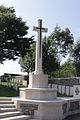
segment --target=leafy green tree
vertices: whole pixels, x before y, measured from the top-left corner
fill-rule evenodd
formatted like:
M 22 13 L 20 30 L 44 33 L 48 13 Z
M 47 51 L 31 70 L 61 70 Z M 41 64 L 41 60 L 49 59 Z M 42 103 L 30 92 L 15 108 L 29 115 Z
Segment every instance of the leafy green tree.
M 5 7 L 1 5 L 0 8 L 0 63 L 4 63 L 2 62 L 7 59 L 11 60 L 12 59 L 14 60 L 18 58 L 19 57 L 24 56 L 27 50 L 30 46 L 30 44 L 33 40 L 32 36 L 31 38 L 29 38 L 24 35 L 27 35 L 28 31 L 28 26 L 26 26 L 26 22 L 23 21 L 21 17 L 17 17 L 15 13 L 15 11 L 13 7 L 7 8 L 9 7 Z
M 58 78 L 65 77 L 76 77 L 76 69 L 75 65 L 72 61 L 69 61 L 65 62 L 65 63 L 61 65 L 59 69 L 53 73 L 54 78 L 55 77 L 60 77 Z
M 21 67 L 21 71 L 26 72 L 27 72 L 29 76 L 29 71 L 30 72 L 34 71 L 35 63 L 35 44 L 36 43 L 32 44 L 30 48 L 24 57 L 20 57 L 19 62 L 19 63 Z
M 56 57 L 55 49 L 54 49 L 52 45 L 52 41 L 49 39 L 45 37 L 43 41 L 43 59 L 42 57 L 43 61 L 43 64 L 42 62 L 43 68 L 44 73 L 46 73 L 50 75 L 51 75 L 52 72 L 59 68 L 59 63 L 57 58 Z
M 77 73 L 77 77 L 78 75 L 80 78 L 80 41 L 76 41 L 78 42 L 74 45 L 74 48 L 72 52 L 72 55 L 76 69 Z
M 56 56 L 61 63 L 61 61 L 64 56 L 65 58 L 68 53 L 69 55 L 69 52 L 73 45 L 74 40 L 73 36 L 68 28 L 65 28 L 65 30 L 60 30 L 62 29 L 58 26 L 57 25 L 54 29 L 54 32 L 53 30 L 52 34 L 47 38 L 50 39 L 51 42 L 54 49 L 55 49 L 56 53 L 57 56 Z

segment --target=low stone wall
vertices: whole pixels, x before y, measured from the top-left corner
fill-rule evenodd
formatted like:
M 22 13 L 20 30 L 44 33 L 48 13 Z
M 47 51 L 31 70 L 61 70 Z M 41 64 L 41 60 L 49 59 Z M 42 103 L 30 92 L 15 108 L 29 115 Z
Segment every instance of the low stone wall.
M 49 84 L 55 84 L 68 86 L 79 85 L 80 85 L 80 77 L 73 77 L 71 78 L 49 78 L 48 81 Z
M 67 116 L 75 114 L 80 113 L 80 99 L 72 98 L 69 99 L 63 102 L 62 107 L 63 114 L 63 118 L 67 117 Z
M 49 84 L 49 88 L 54 88 L 58 91 L 57 92 L 62 94 L 63 96 L 64 94 L 68 96 L 73 96 L 73 86 L 76 85 L 80 85 L 80 77 L 75 77 L 73 78 L 49 78 L 48 82 Z
M 69 96 L 73 96 L 73 86 L 68 86 L 55 84 L 49 84 L 49 88 L 54 88 L 58 91 L 57 92 L 63 95 Z

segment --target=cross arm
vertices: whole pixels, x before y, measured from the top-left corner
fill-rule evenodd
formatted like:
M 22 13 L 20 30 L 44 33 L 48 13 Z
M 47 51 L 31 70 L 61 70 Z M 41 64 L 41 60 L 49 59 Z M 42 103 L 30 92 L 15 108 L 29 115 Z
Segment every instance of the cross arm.
M 37 31 L 37 32 L 41 29 L 42 32 L 47 32 L 49 30 L 46 28 L 41 28 L 33 26 L 33 31 Z

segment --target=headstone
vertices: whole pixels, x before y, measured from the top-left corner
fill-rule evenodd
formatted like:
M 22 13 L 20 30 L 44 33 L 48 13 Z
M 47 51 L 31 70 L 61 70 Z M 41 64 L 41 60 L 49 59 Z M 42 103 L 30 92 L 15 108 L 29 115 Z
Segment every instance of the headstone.
M 74 85 L 73 88 L 73 96 L 77 98 L 80 98 L 80 85 Z
M 52 84 L 52 88 L 55 88 L 55 84 Z
M 65 92 L 65 86 L 62 85 L 62 94 L 65 94 L 66 90 Z
M 75 94 L 78 95 L 79 95 L 79 91 L 80 92 L 78 87 L 76 87 L 75 90 Z
M 70 94 L 70 86 L 66 86 L 66 95 L 69 96 Z
M 60 84 L 58 87 L 58 92 L 61 93 L 62 93 L 62 86 Z
M 74 86 L 70 87 L 70 96 L 73 96 L 73 87 Z

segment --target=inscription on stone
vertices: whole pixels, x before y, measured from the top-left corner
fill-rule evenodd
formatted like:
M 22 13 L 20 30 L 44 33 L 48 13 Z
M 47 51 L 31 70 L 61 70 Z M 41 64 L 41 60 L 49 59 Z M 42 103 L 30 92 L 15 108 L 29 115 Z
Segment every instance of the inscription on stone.
M 79 93 L 80 92 L 78 87 L 76 87 L 75 92 L 77 96 Z
M 67 111 L 67 103 L 63 104 L 62 109 L 63 109 L 63 113 L 64 115 Z
M 20 106 L 20 108 L 23 113 L 23 114 L 28 115 L 34 115 L 34 111 L 37 110 L 38 110 L 38 105 L 34 104 L 29 104 L 21 103 Z
M 73 101 L 75 102 L 70 102 L 70 106 L 69 111 L 72 111 L 79 110 L 79 101 Z

